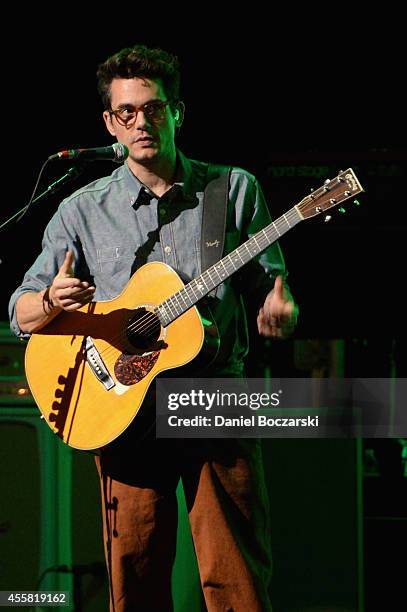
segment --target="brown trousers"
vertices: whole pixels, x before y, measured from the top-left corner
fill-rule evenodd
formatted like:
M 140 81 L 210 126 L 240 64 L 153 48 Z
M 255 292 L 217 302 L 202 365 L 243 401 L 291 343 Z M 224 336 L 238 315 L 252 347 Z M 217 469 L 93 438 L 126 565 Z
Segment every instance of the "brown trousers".
M 182 479 L 203 592 L 208 612 L 271 612 L 268 592 L 271 570 L 268 501 L 264 482 L 260 441 L 252 439 L 172 440 L 150 438 L 136 443 L 129 430 L 115 442 L 107 447 L 96 460 L 101 481 L 104 521 L 105 550 L 111 583 L 111 612 L 171 612 L 173 608 L 171 593 L 171 575 L 175 554 L 177 522 L 176 488 L 180 477 Z

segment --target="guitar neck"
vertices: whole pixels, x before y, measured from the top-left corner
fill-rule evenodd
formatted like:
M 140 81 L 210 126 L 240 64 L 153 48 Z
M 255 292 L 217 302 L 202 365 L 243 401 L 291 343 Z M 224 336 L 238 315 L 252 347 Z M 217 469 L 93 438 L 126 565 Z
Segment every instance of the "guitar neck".
M 206 270 L 199 276 L 190 282 L 182 289 L 168 298 L 157 307 L 156 312 L 163 326 L 167 326 L 209 293 L 255 257 L 261 253 L 303 219 L 296 205 L 276 220 L 254 235 L 214 265 Z

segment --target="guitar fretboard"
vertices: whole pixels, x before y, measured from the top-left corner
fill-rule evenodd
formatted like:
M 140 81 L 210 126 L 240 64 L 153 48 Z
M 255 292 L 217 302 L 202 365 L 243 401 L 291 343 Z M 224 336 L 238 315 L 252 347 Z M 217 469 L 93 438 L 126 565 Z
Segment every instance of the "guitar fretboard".
M 241 245 L 214 265 L 206 270 L 198 277 L 190 282 L 186 286 L 157 306 L 156 311 L 161 323 L 165 327 L 193 306 L 205 296 L 251 260 L 260 254 L 269 246 L 303 219 L 296 205 L 279 218 L 254 235 Z

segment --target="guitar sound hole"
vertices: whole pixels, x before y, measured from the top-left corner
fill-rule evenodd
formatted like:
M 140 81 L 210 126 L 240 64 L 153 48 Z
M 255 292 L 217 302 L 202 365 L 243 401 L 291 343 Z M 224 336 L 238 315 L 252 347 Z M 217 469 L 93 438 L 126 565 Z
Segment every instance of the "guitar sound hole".
M 153 349 L 155 344 L 158 340 L 161 332 L 161 326 L 158 317 L 153 313 L 144 308 L 140 308 L 135 311 L 128 324 L 127 331 L 127 338 L 131 345 L 136 349 L 143 350 Z

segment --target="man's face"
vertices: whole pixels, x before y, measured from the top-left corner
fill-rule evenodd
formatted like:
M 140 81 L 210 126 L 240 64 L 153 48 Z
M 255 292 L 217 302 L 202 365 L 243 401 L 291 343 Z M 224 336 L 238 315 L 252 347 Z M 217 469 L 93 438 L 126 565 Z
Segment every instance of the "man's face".
M 128 79 L 114 79 L 111 84 L 111 109 L 114 114 L 106 110 L 103 115 L 108 131 L 129 148 L 129 159 L 141 165 L 150 166 L 173 156 L 175 150 L 174 135 L 177 122 L 169 104 L 165 104 L 167 99 L 160 80 L 143 79 L 135 77 Z

